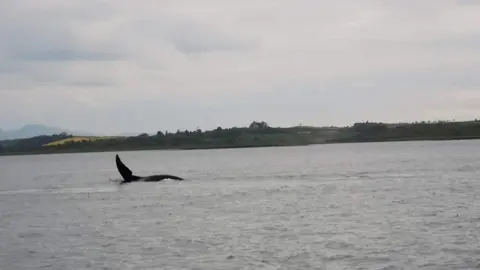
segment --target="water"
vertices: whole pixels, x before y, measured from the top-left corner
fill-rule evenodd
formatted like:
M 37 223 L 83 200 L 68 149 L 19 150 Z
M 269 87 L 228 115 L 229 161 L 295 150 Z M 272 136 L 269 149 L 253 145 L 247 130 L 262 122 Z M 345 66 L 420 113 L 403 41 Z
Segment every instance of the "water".
M 188 151 L 144 151 L 119 153 L 124 162 L 138 174 L 168 173 L 188 178 L 183 182 L 137 183 L 119 187 L 108 179 L 120 177 L 115 168 L 114 153 L 95 153 L 0 157 L 0 269 L 436 269 L 480 269 L 480 179 L 480 141 L 445 141 L 323 145 L 299 147 Z

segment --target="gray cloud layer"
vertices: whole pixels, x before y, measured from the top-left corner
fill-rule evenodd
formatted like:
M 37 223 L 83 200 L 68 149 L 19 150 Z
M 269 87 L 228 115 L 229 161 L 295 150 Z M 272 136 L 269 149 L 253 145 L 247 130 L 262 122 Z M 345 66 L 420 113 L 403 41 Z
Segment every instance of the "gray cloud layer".
M 480 7 L 477 1 L 459 0 L 395 1 L 391 0 L 341 1 L 310 0 L 244 1 L 217 0 L 195 1 L 98 1 L 88 0 L 59 2 L 51 0 L 37 2 L 16 0 L 0 2 L 0 126 L 7 128 L 34 122 L 99 132 L 144 131 L 208 128 L 219 126 L 246 125 L 253 120 L 264 120 L 274 125 L 312 124 L 317 125 L 343 125 L 363 120 L 394 121 L 408 121 L 426 119 L 465 119 L 478 117 L 480 97 Z

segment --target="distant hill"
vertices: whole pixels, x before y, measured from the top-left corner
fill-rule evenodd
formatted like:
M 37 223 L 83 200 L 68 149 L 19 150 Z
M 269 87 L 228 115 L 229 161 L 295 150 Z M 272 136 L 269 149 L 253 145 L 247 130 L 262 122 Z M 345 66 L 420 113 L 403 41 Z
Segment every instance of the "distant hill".
M 74 135 L 81 136 L 93 136 L 95 135 L 87 132 L 82 132 L 70 131 L 65 129 L 43 125 L 35 124 L 28 124 L 18 129 L 10 130 L 4 130 L 0 129 L 0 140 L 8 140 L 15 139 L 30 138 L 35 136 L 59 134 L 63 132 Z

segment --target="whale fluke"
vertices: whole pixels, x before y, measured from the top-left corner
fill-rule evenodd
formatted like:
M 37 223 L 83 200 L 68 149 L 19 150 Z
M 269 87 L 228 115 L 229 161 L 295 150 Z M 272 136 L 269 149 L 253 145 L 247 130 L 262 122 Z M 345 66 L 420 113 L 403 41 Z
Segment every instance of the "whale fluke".
M 116 158 L 116 162 L 117 168 L 122 177 L 125 181 L 129 181 L 134 180 L 131 178 L 134 178 L 133 175 L 132 171 L 123 163 L 117 153 Z M 136 176 L 135 178 L 137 178 Z
M 119 184 L 124 184 L 137 181 L 148 182 L 156 182 L 161 181 L 165 179 L 180 180 L 184 180 L 184 179 L 177 176 L 165 174 L 159 175 L 154 175 L 142 177 L 134 175 L 133 174 L 131 170 L 122 162 L 118 154 L 116 156 L 116 164 L 117 168 L 123 179 L 123 181 Z

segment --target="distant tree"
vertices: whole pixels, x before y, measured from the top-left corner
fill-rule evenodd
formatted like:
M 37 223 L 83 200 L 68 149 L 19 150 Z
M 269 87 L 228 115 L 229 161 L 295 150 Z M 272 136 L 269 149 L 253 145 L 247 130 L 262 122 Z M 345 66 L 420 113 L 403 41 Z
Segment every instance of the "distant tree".
M 264 121 L 258 122 L 254 121 L 250 124 L 249 128 L 252 129 L 262 129 L 269 128 L 269 125 L 265 122 Z

